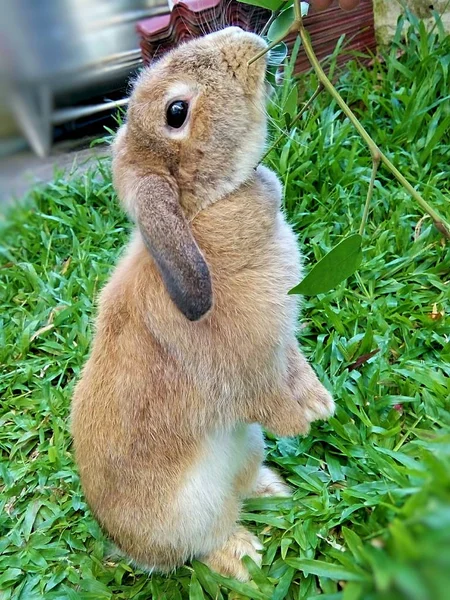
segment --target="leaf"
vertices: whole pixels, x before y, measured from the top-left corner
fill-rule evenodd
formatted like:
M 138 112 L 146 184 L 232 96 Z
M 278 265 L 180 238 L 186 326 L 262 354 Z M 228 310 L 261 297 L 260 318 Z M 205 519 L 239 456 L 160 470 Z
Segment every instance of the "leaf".
M 368 576 L 364 571 L 356 570 L 357 569 L 352 570 L 340 565 L 312 559 L 286 559 L 286 563 L 290 566 L 302 571 L 306 575 L 310 574 L 338 581 L 367 581 Z
M 271 11 L 278 11 L 281 7 L 284 4 L 285 0 L 239 0 L 243 3 L 264 8 Z
M 23 528 L 22 528 L 24 539 L 28 541 L 38 512 L 43 504 L 41 500 L 33 500 L 28 506 L 25 513 L 23 524 Z
M 194 560 L 192 563 L 193 568 L 198 580 L 205 591 L 213 598 L 222 599 L 222 596 L 220 592 L 220 589 L 212 573 L 208 567 L 202 563 Z
M 280 14 L 273 22 L 270 27 L 267 33 L 267 36 L 270 42 L 285 37 L 288 33 L 294 21 L 294 11 L 293 6 L 280 13 Z
M 379 352 L 380 352 L 380 348 L 376 348 L 376 349 L 359 357 L 358 358 L 358 359 L 348 366 L 349 371 L 355 370 L 364 364 Z
M 274 587 L 260 567 L 248 556 L 243 556 L 242 561 L 248 570 L 252 581 L 254 582 L 259 590 L 269 598 L 272 598 L 274 590 Z
M 298 101 L 298 92 L 297 87 L 298 86 L 294 85 L 288 95 L 286 99 L 284 107 L 284 111 L 292 118 L 296 115 L 297 111 Z
M 279 16 L 272 23 L 267 33 L 267 38 L 271 41 L 285 37 L 288 33 L 294 21 L 294 10 L 292 6 L 281 12 Z M 301 2 L 301 11 L 302 17 L 308 15 L 309 5 L 307 2 Z M 279 9 L 270 9 L 274 11 Z M 265 2 L 269 0 L 262 0 Z
M 49 324 L 45 326 L 44 326 L 39 329 L 32 335 L 30 339 L 30 343 L 36 339 L 38 337 L 44 333 L 53 329 L 54 328 L 54 324 Z
M 342 600 L 361 600 L 363 597 L 364 586 L 359 582 L 350 582 L 345 586 Z
M 216 573 L 214 575 L 216 580 L 221 584 L 243 596 L 252 600 L 268 600 L 267 596 L 257 589 L 252 586 L 251 584 L 239 582 L 239 581 L 231 578 L 225 577 Z
M 64 592 L 64 598 L 67 600 L 79 600 L 80 596 L 79 596 L 78 592 L 76 592 L 71 588 L 65 585 L 62 588 Z
M 204 600 L 205 597 L 203 593 L 202 588 L 197 578 L 195 573 L 193 573 L 192 576 L 189 586 L 189 600 Z
M 327 292 L 333 289 L 340 283 L 354 273 L 361 263 L 362 259 L 362 237 L 358 234 L 353 234 L 342 241 L 336 246 L 324 257 L 318 262 L 300 284 L 290 290 L 289 294 L 315 295 Z
M 366 557 L 365 558 L 364 546 L 362 541 L 360 537 L 352 530 L 344 526 L 342 528 L 342 533 L 347 546 L 355 558 L 357 562 L 364 562 Z
M 5 571 L 0 577 L 0 585 L 4 585 L 4 584 L 12 582 L 16 580 L 21 576 L 22 576 L 22 570 L 18 568 L 10 568 Z
M 99 600 L 103 599 L 108 600 L 112 597 L 112 593 L 104 583 L 91 577 L 82 580 L 80 584 L 81 589 L 90 593 L 95 594 L 95 598 Z
M 295 574 L 295 568 L 289 567 L 284 574 L 279 580 L 278 584 L 272 596 L 272 600 L 282 600 L 286 597 L 290 587 L 293 578 Z

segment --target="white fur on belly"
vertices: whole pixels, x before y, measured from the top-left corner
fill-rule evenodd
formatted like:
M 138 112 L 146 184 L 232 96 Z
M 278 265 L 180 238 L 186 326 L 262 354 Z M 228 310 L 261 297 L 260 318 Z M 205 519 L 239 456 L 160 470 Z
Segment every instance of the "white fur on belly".
M 259 425 L 247 425 L 241 424 L 230 430 L 214 432 L 205 439 L 201 458 L 186 475 L 184 482 L 179 491 L 173 516 L 177 522 L 172 523 L 170 539 L 165 540 L 170 544 L 187 549 L 188 554 L 206 554 L 217 548 L 218 543 L 222 543 L 230 533 L 229 523 L 224 523 L 225 527 L 223 532 L 217 529 L 221 515 L 226 508 L 226 503 L 233 491 L 233 481 L 245 465 L 250 449 L 261 436 L 261 429 Z

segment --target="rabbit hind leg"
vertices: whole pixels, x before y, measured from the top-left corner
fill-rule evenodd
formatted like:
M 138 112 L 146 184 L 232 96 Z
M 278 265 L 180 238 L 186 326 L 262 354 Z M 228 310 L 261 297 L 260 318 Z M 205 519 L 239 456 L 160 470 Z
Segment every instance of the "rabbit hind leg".
M 263 464 L 265 453 L 264 436 L 261 426 L 257 424 L 248 425 L 247 436 L 247 442 L 245 454 L 245 461 L 235 480 L 235 490 L 238 497 L 243 498 L 267 496 L 290 496 L 292 491 L 277 472 Z
M 237 526 L 225 542 L 222 547 L 212 553 L 203 559 L 203 562 L 216 572 L 228 577 L 232 577 L 241 581 L 248 581 L 250 577 L 247 569 L 241 559 L 245 556 L 249 556 L 256 564 L 261 565 L 262 556 L 260 552 L 263 548 L 262 544 L 255 535 L 242 526 Z

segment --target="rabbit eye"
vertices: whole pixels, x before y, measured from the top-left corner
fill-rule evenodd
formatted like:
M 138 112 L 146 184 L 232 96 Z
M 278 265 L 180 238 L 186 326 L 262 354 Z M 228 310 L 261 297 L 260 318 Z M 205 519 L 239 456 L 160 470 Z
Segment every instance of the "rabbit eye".
M 171 103 L 168 108 L 166 113 L 166 117 L 167 123 L 169 127 L 177 129 L 181 127 L 184 123 L 187 117 L 189 104 L 187 102 L 179 100 Z

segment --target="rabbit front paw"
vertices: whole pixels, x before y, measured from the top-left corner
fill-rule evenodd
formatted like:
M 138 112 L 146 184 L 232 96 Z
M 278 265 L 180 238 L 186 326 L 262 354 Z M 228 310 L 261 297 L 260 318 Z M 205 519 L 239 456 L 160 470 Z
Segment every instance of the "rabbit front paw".
M 302 386 L 300 382 L 297 389 L 293 390 L 294 396 L 304 412 L 305 419 L 309 424 L 315 421 L 322 420 L 326 420 L 334 414 L 335 408 L 335 404 L 331 395 L 325 387 L 317 381 L 315 385 L 309 389 Z
M 315 372 L 297 348 L 292 347 L 288 355 L 288 385 L 292 395 L 303 411 L 304 418 L 309 424 L 318 420 L 326 420 L 334 414 L 335 406 L 333 398 L 326 388 L 321 384 Z
M 303 406 L 293 398 L 282 395 L 275 400 L 275 398 L 266 409 L 263 415 L 259 415 L 258 420 L 262 426 L 274 434 L 280 437 L 294 437 L 300 435 L 305 435 L 309 433 L 311 420 L 309 411 L 305 411 Z

